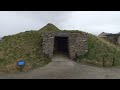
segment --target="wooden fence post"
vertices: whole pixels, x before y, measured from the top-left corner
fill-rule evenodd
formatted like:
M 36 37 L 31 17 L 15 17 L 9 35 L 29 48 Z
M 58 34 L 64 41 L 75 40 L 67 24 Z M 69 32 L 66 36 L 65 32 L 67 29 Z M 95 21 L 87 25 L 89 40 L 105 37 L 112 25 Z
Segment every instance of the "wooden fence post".
M 103 57 L 103 67 L 105 67 L 105 63 L 104 56 Z
M 112 66 L 114 66 L 115 62 L 115 57 L 113 57 L 113 61 Z

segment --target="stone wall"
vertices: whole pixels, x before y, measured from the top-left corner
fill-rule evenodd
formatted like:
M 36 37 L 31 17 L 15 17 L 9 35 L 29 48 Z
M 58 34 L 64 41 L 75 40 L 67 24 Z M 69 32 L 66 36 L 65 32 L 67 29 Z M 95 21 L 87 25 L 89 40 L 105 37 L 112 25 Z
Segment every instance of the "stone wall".
M 88 51 L 87 44 L 86 40 L 87 42 L 87 34 L 86 33 L 82 33 L 81 35 L 81 33 L 77 33 L 63 32 L 46 32 L 48 33 L 44 33 L 43 36 L 43 53 L 48 54 L 51 58 L 53 56 L 54 42 L 55 36 L 64 37 L 68 37 L 68 53 L 70 58 L 72 59 L 76 58 L 76 56 L 84 54 Z

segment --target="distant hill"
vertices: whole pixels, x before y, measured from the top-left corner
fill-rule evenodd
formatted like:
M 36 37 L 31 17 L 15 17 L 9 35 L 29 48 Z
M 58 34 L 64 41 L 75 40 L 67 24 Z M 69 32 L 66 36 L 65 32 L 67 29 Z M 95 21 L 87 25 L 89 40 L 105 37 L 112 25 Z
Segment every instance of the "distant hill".
M 16 67 L 16 62 L 21 59 L 25 60 L 26 61 L 26 65 L 24 69 L 24 71 L 26 71 L 39 67 L 41 67 L 51 62 L 51 59 L 47 56 L 42 53 L 42 34 L 45 32 L 49 32 L 47 31 L 54 32 L 61 32 L 59 31 L 68 32 L 73 32 L 82 33 L 81 31 L 77 30 L 64 30 L 64 31 L 59 29 L 54 25 L 49 23 L 45 26 L 37 31 L 31 30 L 33 31 L 28 31 L 19 33 L 14 35 L 6 36 L 4 38 L 3 42 L 0 43 L 0 71 L 11 72 L 18 72 L 18 70 Z M 120 65 L 120 48 L 102 39 L 98 38 L 98 37 L 88 33 L 88 41 L 87 39 L 88 45 L 88 53 L 87 53 L 83 56 L 78 56 L 77 61 L 79 63 L 86 63 L 98 65 L 102 66 L 102 58 L 105 54 L 106 55 L 105 58 L 106 63 L 108 66 L 111 65 L 112 61 L 113 56 L 114 57 L 116 58 L 115 63 L 116 67 L 118 65 Z

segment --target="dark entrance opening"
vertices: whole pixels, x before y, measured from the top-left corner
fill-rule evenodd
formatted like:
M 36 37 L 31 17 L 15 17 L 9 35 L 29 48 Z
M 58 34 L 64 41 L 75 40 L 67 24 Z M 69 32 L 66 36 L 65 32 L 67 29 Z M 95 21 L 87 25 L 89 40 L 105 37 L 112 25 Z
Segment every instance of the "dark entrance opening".
M 68 37 L 62 37 L 56 36 L 54 42 L 54 53 L 60 53 L 68 55 Z

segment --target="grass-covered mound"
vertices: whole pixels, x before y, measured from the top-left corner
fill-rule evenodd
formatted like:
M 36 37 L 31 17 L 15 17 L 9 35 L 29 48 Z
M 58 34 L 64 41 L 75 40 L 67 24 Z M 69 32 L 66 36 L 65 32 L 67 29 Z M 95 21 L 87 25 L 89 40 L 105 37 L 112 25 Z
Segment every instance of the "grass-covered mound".
M 48 23 L 48 24 L 39 30 L 38 31 L 42 33 L 50 31 L 48 32 L 58 32 L 62 30 L 60 30 L 54 25 L 50 23 Z
M 9 72 L 18 72 L 18 70 L 16 67 L 16 62 L 21 59 L 25 60 L 26 61 L 26 65 L 24 69 L 24 71 L 26 71 L 39 67 L 41 67 L 49 63 L 52 60 L 42 53 L 42 38 L 43 40 L 42 34 L 45 32 L 49 32 L 47 31 L 54 32 L 63 32 L 78 33 L 82 33 L 81 31 L 75 30 L 70 31 L 72 30 L 66 31 L 68 30 L 62 30 L 62 31 L 57 28 L 57 27 L 52 24 L 47 24 L 46 26 L 37 31 L 34 30 L 30 31 L 23 32 L 13 35 L 9 36 L 5 36 L 0 44 L 0 71 Z M 104 40 L 99 38 L 96 36 L 89 34 L 88 33 L 88 38 L 87 43 L 88 41 L 88 47 L 89 51 L 84 56 L 80 56 L 77 58 L 77 62 L 81 63 L 81 62 L 93 64 L 98 65 L 102 65 L 102 58 L 104 55 L 105 59 L 106 65 L 111 65 L 112 63 L 112 58 L 115 57 L 115 65 L 120 65 L 120 48 Z
M 120 65 L 120 47 L 112 44 L 112 43 L 109 42 L 103 39 L 99 38 L 98 37 L 91 34 L 88 34 L 88 41 L 87 39 L 88 47 L 88 53 L 87 53 L 83 56 L 79 57 L 77 61 L 80 62 L 86 63 L 93 64 L 101 66 L 103 66 L 103 56 L 104 58 L 105 66 L 112 66 L 113 62 L 113 58 L 115 58 L 114 65 L 116 66 Z
M 46 32 L 52 29 L 53 31 L 57 31 L 60 29 L 57 29 L 54 25 L 50 24 L 47 24 L 45 27 L 37 31 L 32 31 L 34 30 L 19 33 L 14 35 L 9 36 L 5 36 L 3 39 L 3 40 L 0 44 L 0 71 L 11 72 L 15 72 L 19 71 L 16 67 L 16 62 L 21 59 L 25 60 L 26 61 L 26 65 L 25 66 L 24 71 L 27 71 L 37 67 L 40 67 L 50 62 L 52 60 L 42 53 L 42 36 L 43 32 Z
M 0 45 L 0 70 L 5 71 L 11 72 L 16 71 L 14 72 L 18 71 L 16 67 L 16 62 L 21 59 L 25 60 L 26 62 L 25 68 L 24 71 L 26 71 L 34 68 L 40 66 L 42 66 L 48 63 L 49 61 L 50 63 L 50 59 L 43 54 L 42 51 L 42 38 L 41 33 L 39 33 L 36 31 L 29 31 L 31 32 L 26 32 L 17 34 L 15 35 L 4 37 L 4 39 Z

